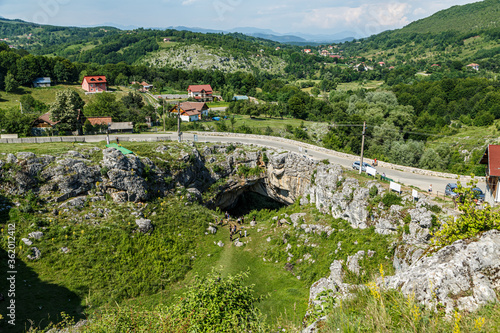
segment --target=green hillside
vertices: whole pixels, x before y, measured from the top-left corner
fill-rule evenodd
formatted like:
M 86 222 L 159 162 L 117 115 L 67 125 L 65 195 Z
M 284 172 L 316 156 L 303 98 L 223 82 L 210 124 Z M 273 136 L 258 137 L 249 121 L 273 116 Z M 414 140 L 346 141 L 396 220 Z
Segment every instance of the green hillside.
M 429 17 L 411 23 L 399 31 L 402 33 L 433 33 L 435 34 L 447 31 L 467 32 L 480 29 L 488 29 L 500 27 L 499 16 L 500 18 L 500 2 L 496 0 L 485 0 L 461 6 L 454 6 L 448 9 L 440 11 Z

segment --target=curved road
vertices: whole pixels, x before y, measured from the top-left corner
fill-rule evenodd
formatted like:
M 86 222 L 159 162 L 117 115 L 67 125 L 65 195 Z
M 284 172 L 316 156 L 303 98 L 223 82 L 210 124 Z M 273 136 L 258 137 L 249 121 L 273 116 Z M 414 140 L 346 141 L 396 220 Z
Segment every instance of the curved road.
M 225 132 L 225 136 L 220 136 L 206 135 L 201 132 L 196 135 L 198 135 L 198 142 L 221 142 L 226 143 L 235 142 L 239 142 L 243 144 L 251 144 L 286 150 L 292 152 L 296 152 L 320 160 L 327 159 L 332 163 L 338 164 L 347 168 L 351 168 L 352 162 L 357 159 L 346 157 L 341 157 L 325 152 L 312 149 L 304 149 L 291 143 L 260 138 L 253 137 L 249 138 L 238 136 L 231 136 Z M 379 174 L 385 173 L 387 177 L 408 186 L 414 186 L 426 192 L 430 184 L 432 184 L 434 195 L 443 196 L 446 184 L 457 181 L 452 179 L 395 170 L 378 166 L 376 169 Z M 129 136 L 133 141 L 135 136 L 143 140 L 160 138 L 164 137 L 175 141 L 178 133 L 172 132 L 164 134 L 143 134 Z M 105 135 L 98 135 L 94 136 L 85 136 L 86 142 L 95 142 L 107 140 Z M 183 133 L 182 141 L 188 141 L 193 142 L 194 138 L 194 133 Z M 484 181 L 479 181 L 478 185 L 485 193 L 486 185 Z M 128 135 L 110 135 L 110 140 L 114 140 L 117 136 L 121 138 Z M 466 180 L 461 180 L 464 185 Z

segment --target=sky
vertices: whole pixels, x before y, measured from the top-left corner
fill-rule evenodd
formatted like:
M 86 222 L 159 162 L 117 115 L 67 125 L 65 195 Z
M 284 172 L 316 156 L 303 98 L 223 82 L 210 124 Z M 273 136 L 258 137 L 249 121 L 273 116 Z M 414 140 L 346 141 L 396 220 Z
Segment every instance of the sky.
M 239 27 L 253 27 L 272 30 L 281 33 L 297 32 L 313 34 L 326 34 L 331 35 L 347 31 L 355 33 L 357 37 L 364 37 L 390 29 L 400 28 L 415 20 L 429 16 L 438 11 L 452 6 L 475 2 L 479 0 L 404 0 L 400 1 L 382 0 L 209 0 L 152 0 L 146 1 L 128 0 L 0 0 L 0 16 L 11 19 L 17 19 L 44 24 L 67 26 L 89 26 L 109 24 L 124 26 L 164 28 L 172 26 L 200 27 L 206 29 L 229 30 Z

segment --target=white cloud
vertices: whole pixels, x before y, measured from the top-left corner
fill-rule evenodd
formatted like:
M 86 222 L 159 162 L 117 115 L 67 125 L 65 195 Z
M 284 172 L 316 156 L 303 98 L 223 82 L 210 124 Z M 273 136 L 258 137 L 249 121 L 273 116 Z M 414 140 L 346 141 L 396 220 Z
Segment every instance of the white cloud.
M 182 3 L 183 6 L 191 5 L 198 1 L 199 0 L 184 0 Z
M 333 7 L 314 9 L 305 15 L 302 25 L 308 27 L 317 27 L 323 29 L 354 29 L 358 31 L 360 35 L 367 35 L 396 27 L 400 27 L 411 22 L 407 16 L 411 11 L 411 7 L 408 3 L 394 2 L 389 3 L 365 4 L 355 7 Z

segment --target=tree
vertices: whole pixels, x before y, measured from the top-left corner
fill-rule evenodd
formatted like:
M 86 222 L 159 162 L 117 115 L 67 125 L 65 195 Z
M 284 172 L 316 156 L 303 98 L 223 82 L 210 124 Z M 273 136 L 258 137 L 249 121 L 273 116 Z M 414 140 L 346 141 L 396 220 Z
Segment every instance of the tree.
M 112 117 L 113 121 L 122 121 L 125 115 L 124 106 L 121 102 L 116 100 L 116 95 L 112 93 L 103 92 L 98 94 L 93 95 L 90 101 L 85 106 L 84 112 L 86 116 L 107 117 Z
M 23 111 L 26 113 L 40 113 L 45 112 L 48 108 L 48 106 L 44 103 L 40 101 L 35 99 L 32 95 L 28 94 L 25 95 L 24 95 L 20 98 L 20 102 L 22 106 Z
M 78 127 L 78 121 L 79 111 L 84 107 L 84 102 L 78 94 L 73 90 L 69 89 L 65 89 L 56 93 L 56 99 L 51 105 L 49 110 L 51 114 L 51 119 L 54 121 L 59 121 L 58 128 L 63 131 L 75 131 Z
M 143 98 L 139 93 L 135 92 L 129 92 L 126 96 L 122 97 L 122 99 L 121 100 L 125 107 L 129 109 L 140 109 L 145 105 L 143 99 Z
M 9 72 L 5 77 L 4 84 L 5 82 L 5 91 L 8 92 L 12 92 L 16 90 L 19 86 L 19 84 L 12 73 Z
M 116 76 L 115 80 L 115 84 L 118 85 L 124 86 L 128 86 L 128 81 L 129 83 L 128 77 L 122 73 L 120 73 Z

